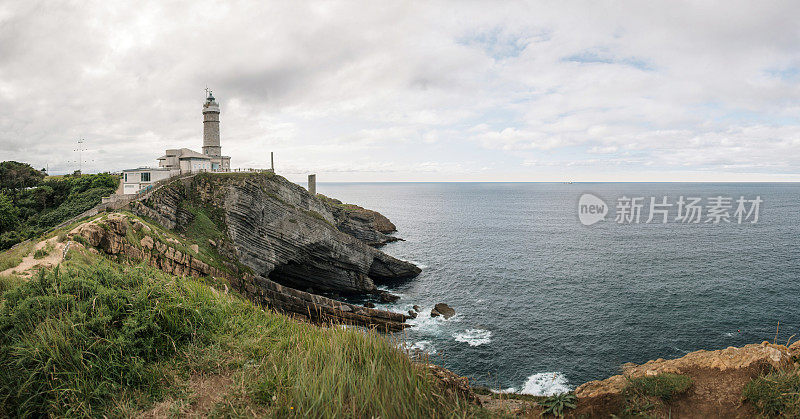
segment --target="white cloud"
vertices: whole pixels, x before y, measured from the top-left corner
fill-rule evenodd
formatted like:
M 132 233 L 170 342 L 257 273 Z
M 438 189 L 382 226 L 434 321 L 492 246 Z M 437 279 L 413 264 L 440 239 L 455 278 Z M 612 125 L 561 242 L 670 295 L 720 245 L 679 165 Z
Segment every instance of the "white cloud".
M 314 171 L 331 180 L 418 180 L 426 172 L 438 180 L 541 179 L 535 167 L 563 167 L 562 177 L 584 176 L 575 167 L 618 167 L 622 178 L 650 168 L 677 179 L 709 171 L 738 179 L 752 173 L 796 175 L 800 170 L 798 150 L 800 75 L 800 27 L 793 22 L 800 9 L 796 2 L 772 2 L 768 7 L 747 2 L 679 4 L 672 2 L 530 2 L 486 5 L 480 2 L 210 2 L 94 2 L 75 4 L 13 0 L 0 5 L 0 157 L 21 160 L 60 171 L 73 170 L 75 139 L 86 138 L 90 169 L 112 170 L 152 163 L 165 147 L 199 147 L 202 127 L 200 109 L 204 86 L 213 88 L 222 105 L 222 145 L 236 167 L 267 166 L 269 151 L 276 151 L 277 168 L 299 173 Z

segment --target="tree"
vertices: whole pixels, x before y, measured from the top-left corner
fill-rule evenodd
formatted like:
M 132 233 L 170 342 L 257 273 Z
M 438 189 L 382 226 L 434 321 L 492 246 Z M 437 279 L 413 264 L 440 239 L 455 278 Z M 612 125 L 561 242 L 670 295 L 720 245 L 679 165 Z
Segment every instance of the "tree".
M 10 190 L 15 192 L 21 189 L 36 186 L 40 183 L 45 176 L 45 174 L 35 169 L 27 163 L 22 163 L 14 161 L 5 161 L 0 164 L 0 188 Z
M 14 229 L 18 223 L 18 219 L 17 217 L 18 211 L 8 196 L 4 193 L 0 192 L 0 233 Z

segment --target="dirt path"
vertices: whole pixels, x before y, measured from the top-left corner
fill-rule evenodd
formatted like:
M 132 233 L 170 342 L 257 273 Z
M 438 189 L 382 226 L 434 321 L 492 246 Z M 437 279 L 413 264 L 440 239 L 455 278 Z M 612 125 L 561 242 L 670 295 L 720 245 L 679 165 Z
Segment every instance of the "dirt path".
M 14 274 L 26 277 L 30 277 L 40 268 L 50 268 L 56 266 L 63 260 L 64 250 L 65 246 L 67 246 L 69 242 L 62 243 L 58 241 L 58 237 L 55 236 L 51 238 L 37 243 L 31 250 L 29 254 L 23 257 L 22 261 L 19 265 L 12 267 L 0 272 L 0 275 L 7 275 Z M 53 249 L 44 257 L 38 259 L 34 257 L 36 251 L 43 249 L 49 245 L 53 245 Z
M 171 399 L 166 400 L 157 404 L 151 409 L 137 416 L 150 419 L 172 417 L 176 416 L 183 417 L 206 417 L 218 402 L 222 401 L 224 397 L 227 393 L 233 381 L 232 380 L 230 374 L 204 374 L 198 373 L 191 377 L 188 384 L 192 392 L 192 402 L 187 405 L 178 401 Z

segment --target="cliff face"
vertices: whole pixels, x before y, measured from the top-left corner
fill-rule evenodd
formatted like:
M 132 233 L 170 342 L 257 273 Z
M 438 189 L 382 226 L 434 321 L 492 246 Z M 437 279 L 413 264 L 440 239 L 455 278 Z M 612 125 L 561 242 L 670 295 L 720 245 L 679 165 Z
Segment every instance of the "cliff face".
M 305 189 L 273 174 L 203 174 L 175 182 L 162 188 L 143 201 L 134 205 L 134 211 L 155 219 L 168 228 L 180 230 L 187 228 L 193 217 L 193 209 L 199 208 L 210 214 L 216 214 L 217 221 L 225 226 L 225 232 L 239 261 L 253 270 L 255 274 L 296 289 L 345 293 L 365 293 L 376 292 L 376 284 L 383 281 L 410 278 L 419 274 L 420 269 L 410 263 L 398 260 L 368 245 L 381 240 L 360 240 L 365 237 L 380 239 L 383 235 L 375 226 L 388 227 L 382 220 L 377 223 L 359 212 L 341 210 L 327 200 L 309 195 Z

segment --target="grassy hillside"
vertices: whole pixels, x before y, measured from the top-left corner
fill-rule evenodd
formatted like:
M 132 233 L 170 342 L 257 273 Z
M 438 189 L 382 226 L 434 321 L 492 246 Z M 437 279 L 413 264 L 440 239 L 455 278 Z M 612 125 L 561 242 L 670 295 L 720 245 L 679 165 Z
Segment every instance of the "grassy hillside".
M 212 281 L 174 277 L 149 267 L 122 265 L 74 245 L 58 268 L 43 270 L 29 280 L 12 277 L 0 278 L 0 416 L 116 416 L 192 414 L 224 416 L 406 417 L 480 416 L 484 414 L 445 390 L 425 369 L 417 366 L 383 335 L 338 327 L 318 327 L 263 310 L 237 296 L 224 293 L 225 284 L 209 285 Z

